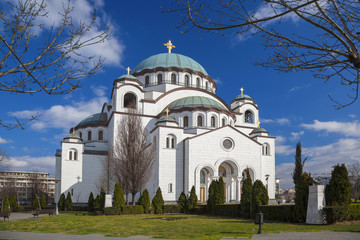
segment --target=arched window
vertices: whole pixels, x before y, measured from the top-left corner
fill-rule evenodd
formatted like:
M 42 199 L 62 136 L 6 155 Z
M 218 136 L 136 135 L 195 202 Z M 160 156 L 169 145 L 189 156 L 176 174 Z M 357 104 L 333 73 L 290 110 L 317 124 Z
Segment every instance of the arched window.
M 82 132 L 79 132 L 79 136 L 82 140 Z
M 189 77 L 188 75 L 185 75 L 185 86 L 188 86 L 186 87 L 190 86 L 190 82 Z
M 218 170 L 219 172 L 219 177 L 226 177 L 226 169 L 222 166 L 220 166 Z
M 215 126 L 216 122 L 215 124 L 216 121 L 214 116 L 212 116 L 211 119 L 211 127 L 215 127 Z
M 103 131 L 100 130 L 98 133 L 98 140 L 101 140 L 99 141 L 103 140 Z
M 171 139 L 171 148 L 175 148 L 175 139 L 173 136 Z
M 170 148 L 170 139 L 168 136 L 166 139 L 166 148 Z
M 136 96 L 132 93 L 126 93 L 124 96 L 124 108 L 132 108 L 136 109 Z
M 77 150 L 75 149 L 70 149 L 69 152 L 69 160 L 78 160 L 77 157 Z
M 225 126 L 226 124 L 226 119 L 224 118 L 222 118 L 222 126 Z
M 73 153 L 74 155 L 74 160 L 77 160 L 77 151 L 75 149 Z
M 254 121 L 253 117 L 253 113 L 249 110 L 248 109 L 245 113 L 245 122 L 248 123 L 253 123 Z
M 262 147 L 262 155 L 270 155 L 270 148 L 269 144 L 265 143 L 264 143 Z
M 175 136 L 171 135 L 168 135 L 166 139 L 166 148 L 175 148 L 176 144 L 176 140 Z
M 186 116 L 183 118 L 183 122 L 185 123 L 183 123 L 184 127 L 189 127 L 189 120 L 188 116 Z
M 198 127 L 202 127 L 203 125 L 203 117 L 200 115 L 198 115 L 197 120 L 197 125 Z
M 196 87 L 199 88 L 201 87 L 201 83 L 200 78 L 197 78 L 196 81 Z
M 162 74 L 158 74 L 157 77 L 157 84 L 162 84 Z
M 69 160 L 72 160 L 72 151 L 70 149 L 69 154 Z
M 201 184 L 205 184 L 206 176 L 206 174 L 204 170 L 201 170 L 200 177 L 200 182 Z
M 91 135 L 92 135 L 91 131 L 89 131 L 88 134 L 88 141 L 91 141 L 92 137 Z
M 146 76 L 145 79 L 145 87 L 148 87 L 149 85 L 149 76 Z
M 172 84 L 176 84 L 176 74 L 172 73 L 174 74 L 171 74 L 171 82 Z
M 208 82 L 205 82 L 205 87 L 207 91 L 208 89 Z

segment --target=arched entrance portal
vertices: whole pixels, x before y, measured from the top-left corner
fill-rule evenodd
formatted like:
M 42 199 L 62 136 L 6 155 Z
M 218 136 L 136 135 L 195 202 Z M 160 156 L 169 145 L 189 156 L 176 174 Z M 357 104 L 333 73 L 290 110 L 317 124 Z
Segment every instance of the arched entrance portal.
M 203 167 L 200 171 L 200 202 L 204 203 L 207 201 L 208 195 L 208 189 L 211 182 L 213 178 L 214 174 L 211 168 L 207 167 Z
M 220 164 L 220 165 L 218 169 L 218 174 L 219 178 L 222 177 L 224 182 L 224 188 L 225 202 L 237 201 L 238 200 L 237 193 L 238 186 L 237 181 L 238 175 L 237 166 L 231 161 L 225 161 Z

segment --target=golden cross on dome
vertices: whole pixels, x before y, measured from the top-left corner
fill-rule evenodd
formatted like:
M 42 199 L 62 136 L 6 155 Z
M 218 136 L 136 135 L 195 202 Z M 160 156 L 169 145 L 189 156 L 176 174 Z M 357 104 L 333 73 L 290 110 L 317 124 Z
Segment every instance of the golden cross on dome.
M 173 46 L 171 40 L 170 40 L 165 44 L 163 45 L 166 46 L 168 49 L 168 53 L 171 53 L 171 49 L 176 47 L 174 45 Z
M 127 75 L 129 75 L 131 70 L 128 66 L 125 70 L 127 70 Z
M 243 95 L 244 88 L 243 90 L 243 88 L 239 89 L 241 90 L 241 95 Z
M 262 122 L 258 121 L 258 128 L 260 128 L 260 123 Z
M 72 134 L 74 135 L 75 134 L 74 131 L 74 126 L 72 129 Z
M 166 112 L 166 116 L 167 118 L 170 111 L 167 107 L 165 111 Z

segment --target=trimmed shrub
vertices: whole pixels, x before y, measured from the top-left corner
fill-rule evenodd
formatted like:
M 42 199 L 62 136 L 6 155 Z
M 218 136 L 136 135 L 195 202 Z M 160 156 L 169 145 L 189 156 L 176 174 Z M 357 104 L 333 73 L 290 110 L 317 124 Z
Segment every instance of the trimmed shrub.
M 106 194 L 104 189 L 102 188 L 101 188 L 99 201 L 100 207 L 101 212 L 104 208 L 105 204 L 105 196 Z
M 8 197 L 4 197 L 6 198 L 3 198 L 2 207 L 2 211 L 6 212 L 10 211 L 9 210 L 10 205 Z
M 72 209 L 72 211 L 88 211 L 88 206 L 73 206 Z
M 25 207 L 24 209 L 24 206 L 17 206 L 17 207 L 15 211 L 15 212 L 19 212 L 24 211 Z
M 150 211 L 150 206 L 151 206 L 150 202 L 150 198 L 149 193 L 147 189 L 145 189 L 142 194 L 138 201 L 138 204 L 143 206 L 144 212 L 146 214 L 148 214 Z
M 323 208 L 322 212 L 326 222 L 329 224 L 331 224 L 337 222 L 345 221 L 347 217 L 347 207 L 345 206 L 328 206 Z
M 94 197 L 92 191 L 89 196 L 87 205 L 88 209 L 88 211 L 93 211 L 94 209 Z
M 360 205 L 358 204 L 350 204 L 349 206 L 348 204 L 347 220 L 360 220 Z
M 94 200 L 93 205 L 93 210 L 95 211 L 99 211 L 100 209 L 100 196 L 97 194 Z
M 72 200 L 70 192 L 68 192 L 65 202 L 65 210 L 67 211 L 71 211 L 73 206 Z
M 264 219 L 267 220 L 283 221 L 288 222 L 293 222 L 293 213 L 295 206 L 293 205 L 268 205 L 266 206 L 259 206 L 259 210 L 261 210 L 263 214 Z
M 12 210 L 13 211 L 17 211 L 18 205 L 16 199 L 16 195 L 14 194 L 12 195 L 11 195 L 9 203 Z
M 305 172 L 301 176 L 297 183 L 296 187 L 295 188 L 296 192 L 295 197 L 294 218 L 292 219 L 296 222 L 305 222 L 306 220 L 307 209 L 309 192 L 309 186 L 312 185 L 313 180 L 309 174 Z
M 41 208 L 45 208 L 47 206 L 45 197 L 44 193 L 42 193 L 40 198 L 40 202 Z
M 39 208 L 39 202 L 38 198 L 36 194 L 34 194 L 32 200 L 32 207 L 35 209 Z
M 122 208 L 122 213 L 126 215 L 133 214 L 142 214 L 144 213 L 144 209 L 142 205 L 124 205 Z
M 219 191 L 218 195 L 219 193 L 218 199 L 219 197 L 219 203 L 217 204 L 224 204 L 225 202 L 225 197 L 224 182 L 222 177 L 220 177 L 219 181 L 218 185 L 219 183 Z
M 348 172 L 345 165 L 341 163 L 341 165 L 337 164 L 334 168 L 332 172 L 331 178 L 328 185 L 327 185 L 325 190 L 326 200 L 328 206 L 336 206 L 347 205 L 351 203 L 351 186 L 348 175 Z
M 125 205 L 124 193 L 123 192 L 122 185 L 120 183 L 116 183 L 115 185 L 114 194 L 114 202 L 113 207 L 121 208 L 124 204 Z
M 108 207 L 103 209 L 105 210 L 103 211 L 105 215 L 121 215 L 122 213 L 122 212 L 121 208 L 115 207 Z
M 178 204 L 180 208 L 180 212 L 183 213 L 185 213 L 186 212 L 188 208 L 187 207 L 187 200 L 186 196 L 184 192 L 181 192 L 181 193 L 178 199 Z
M 209 195 L 207 203 L 207 210 L 209 214 L 215 214 L 215 206 L 219 204 L 223 204 L 223 195 L 221 195 L 223 192 L 223 185 L 220 185 L 220 182 L 217 180 L 213 180 L 215 181 L 212 181 L 209 187 Z
M 64 193 L 62 193 L 59 199 L 58 205 L 58 209 L 61 211 L 64 211 L 65 209 L 65 197 Z
M 178 204 L 165 204 L 163 207 L 163 213 L 181 213 L 181 209 L 182 210 L 180 205 Z
M 159 186 L 156 192 L 156 195 L 154 197 L 152 201 L 152 207 L 154 211 L 155 214 L 161 214 L 163 209 L 164 201 L 162 195 L 161 189 Z
M 194 185 L 191 189 L 190 195 L 187 202 L 187 207 L 189 212 L 193 212 L 193 208 L 197 206 L 198 200 L 195 189 Z
M 215 208 L 215 215 L 220 216 L 236 217 L 240 217 L 240 204 L 223 204 L 219 205 L 216 205 Z
M 254 183 L 253 187 L 252 198 L 252 214 L 258 213 L 260 204 L 261 205 L 268 205 L 269 197 L 268 198 L 268 193 L 266 188 L 263 184 L 261 180 L 256 180 Z
M 241 216 L 245 218 L 250 218 L 252 214 L 251 211 L 252 213 L 252 181 L 249 173 L 249 169 L 245 169 L 246 177 L 243 183 L 241 194 L 241 202 L 240 200 L 241 208 Z

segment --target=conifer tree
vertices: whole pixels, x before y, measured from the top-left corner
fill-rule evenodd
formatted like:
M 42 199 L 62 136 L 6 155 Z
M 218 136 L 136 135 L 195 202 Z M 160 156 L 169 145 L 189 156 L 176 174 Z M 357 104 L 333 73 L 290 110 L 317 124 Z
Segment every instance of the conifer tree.
M 221 185 L 220 181 L 216 180 L 213 180 L 210 185 L 209 188 L 209 192 L 207 204 L 207 210 L 210 214 L 214 214 L 215 212 L 215 206 L 219 204 L 223 204 L 224 202 L 224 195 L 222 190 L 220 189 L 223 189 L 223 185 Z
M 328 206 L 338 206 L 336 205 L 346 206 L 351 203 L 351 185 L 349 179 L 348 172 L 346 166 L 343 164 L 340 165 L 338 163 L 334 168 L 332 172 L 331 178 L 328 185 L 326 187 L 326 192 L 325 190 L 326 197 L 326 201 Z
M 98 193 L 94 200 L 93 205 L 93 210 L 95 211 L 99 211 L 100 209 L 100 197 Z
M 118 182 L 118 183 L 115 184 L 114 195 L 114 206 L 112 207 L 121 208 L 125 203 L 125 202 L 123 190 L 121 185 L 122 184 Z
M 143 206 L 144 212 L 146 214 L 148 214 L 150 211 L 150 206 L 151 206 L 150 202 L 150 198 L 149 193 L 147 189 L 145 189 L 142 194 L 140 198 L 139 199 L 138 204 Z
M 222 177 L 220 177 L 218 185 L 219 185 L 219 203 L 217 204 L 224 204 L 225 202 L 225 195 L 224 182 Z
M 307 159 L 307 157 L 302 160 L 302 153 L 301 142 L 299 141 L 296 146 L 295 164 L 295 167 L 292 174 L 293 180 L 296 189 L 296 187 L 297 183 L 300 178 L 301 177 L 303 173 L 303 169 L 305 162 Z
M 59 199 L 58 206 L 58 207 L 60 211 L 64 211 L 65 209 L 65 195 L 66 194 L 62 193 Z
M 88 199 L 88 203 L 87 206 L 88 204 L 88 209 L 89 211 L 93 211 L 94 209 L 94 197 L 92 192 L 91 192 Z
M 32 206 L 34 209 L 41 208 L 41 204 L 40 206 L 39 201 L 37 194 L 34 194 L 32 200 Z
M 187 206 L 189 211 L 192 212 L 194 207 L 196 207 L 198 202 L 198 199 L 196 193 L 194 185 L 191 190 L 190 195 L 187 202 Z
M 305 172 L 302 175 L 298 181 L 297 184 L 295 196 L 294 217 L 294 221 L 299 222 L 305 222 L 306 220 L 307 209 L 309 192 L 309 186 L 312 185 L 313 180 L 311 177 L 311 175 Z
M 154 197 L 152 201 L 152 208 L 154 209 L 154 213 L 157 214 L 159 214 L 163 212 L 163 208 L 164 202 L 162 195 L 161 189 L 159 186 L 156 192 L 156 195 Z
M 16 199 L 16 195 L 14 193 L 12 196 L 11 194 L 10 201 L 10 206 L 13 211 L 16 211 L 18 206 L 17 203 Z
M 2 211 L 6 212 L 10 211 L 9 210 L 10 205 L 8 197 L 4 197 L 6 198 L 3 198 L 2 207 Z
M 100 195 L 99 203 L 100 205 L 100 210 L 102 211 L 104 209 L 105 203 L 105 198 L 106 194 L 104 188 L 101 188 Z
M 187 206 L 187 200 L 186 196 L 184 192 L 181 192 L 181 193 L 178 199 L 178 204 L 180 205 L 181 213 L 183 213 L 187 212 L 188 207 Z
M 47 204 L 46 205 L 46 201 L 44 193 L 42 193 L 40 198 L 40 202 L 41 208 L 45 208 Z
M 252 196 L 252 213 L 253 215 L 258 212 L 259 206 L 262 205 L 268 205 L 268 203 L 269 199 L 267 190 L 261 180 L 256 180 L 254 183 L 253 187 Z
M 243 182 L 242 189 L 241 199 L 240 203 L 241 207 L 241 216 L 245 218 L 250 218 L 252 214 L 252 180 L 249 171 L 248 167 L 246 170 L 245 168 L 245 173 L 246 177 Z
M 65 200 L 65 210 L 67 211 L 71 211 L 73 206 L 72 200 L 70 192 L 69 191 Z

